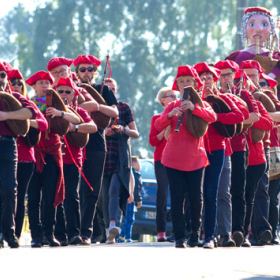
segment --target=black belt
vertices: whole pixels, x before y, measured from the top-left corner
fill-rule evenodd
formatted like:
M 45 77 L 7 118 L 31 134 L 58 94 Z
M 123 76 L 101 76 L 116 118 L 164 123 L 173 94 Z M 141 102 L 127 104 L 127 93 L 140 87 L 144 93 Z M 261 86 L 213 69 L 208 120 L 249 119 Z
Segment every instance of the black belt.
M 11 136 L 4 136 L 0 135 L 0 141 L 8 141 L 13 142 L 17 139 L 15 137 Z

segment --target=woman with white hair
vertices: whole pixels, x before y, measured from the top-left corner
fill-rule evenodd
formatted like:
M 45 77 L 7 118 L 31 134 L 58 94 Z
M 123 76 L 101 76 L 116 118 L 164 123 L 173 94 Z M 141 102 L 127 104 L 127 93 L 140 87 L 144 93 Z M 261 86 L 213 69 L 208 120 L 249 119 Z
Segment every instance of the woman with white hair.
M 161 115 L 161 113 L 153 116 L 151 120 L 151 124 L 149 138 L 150 146 L 155 147 L 154 156 L 154 163 L 155 171 L 157 182 L 158 187 L 157 192 L 156 207 L 157 211 L 156 217 L 157 229 L 157 238 L 158 242 L 162 242 L 166 241 L 166 233 L 167 211 L 168 183 L 168 180 L 165 169 L 161 162 L 161 155 L 166 144 L 170 128 L 168 127 L 162 131 L 158 131 L 155 127 L 155 122 Z M 159 90 L 157 96 L 157 100 L 164 109 L 165 109 L 168 104 L 177 99 L 175 91 L 168 87 L 164 87 Z

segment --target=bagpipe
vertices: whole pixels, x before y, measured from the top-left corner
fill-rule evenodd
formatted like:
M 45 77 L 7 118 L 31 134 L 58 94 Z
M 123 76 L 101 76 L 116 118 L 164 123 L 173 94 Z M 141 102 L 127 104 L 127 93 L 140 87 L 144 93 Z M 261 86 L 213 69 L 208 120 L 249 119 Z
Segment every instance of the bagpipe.
M 208 127 L 208 122 L 197 116 L 191 113 L 193 112 L 189 109 L 184 112 L 183 113 L 178 119 L 176 127 L 174 131 L 179 133 L 179 126 L 182 125 L 184 117 L 186 120 L 186 125 L 190 133 L 194 136 L 198 138 L 202 137 L 206 134 Z M 182 101 L 186 100 L 190 100 L 193 104 L 196 104 L 203 108 L 205 107 L 201 98 L 198 93 L 193 87 L 189 86 L 184 88 L 183 96 L 182 97 Z
M 247 76 L 246 79 L 248 79 L 249 84 L 252 89 L 252 94 L 255 100 L 260 102 L 263 105 L 267 112 L 276 112 L 276 110 L 275 106 L 273 102 L 269 97 L 269 96 L 262 92 L 262 90 L 259 86 L 254 84 L 252 80 Z M 244 125 L 244 129 L 250 128 L 251 138 L 254 143 L 258 143 L 259 142 L 264 138 L 265 134 L 265 130 L 262 130 L 255 127 L 251 124 L 249 125 Z
M 208 96 L 207 96 L 206 100 L 211 106 L 215 113 L 228 113 L 232 112 L 232 111 L 229 105 L 220 97 L 217 95 L 213 94 Z M 232 138 L 236 133 L 236 124 L 230 125 L 226 124 L 228 125 L 222 123 L 218 121 L 217 121 L 213 123 L 213 124 L 217 131 L 224 137 L 228 138 Z
M 22 104 L 12 95 L 11 89 L 9 84 L 7 84 L 10 93 L 9 93 L 2 91 L 0 91 L 0 100 L 2 100 L 3 107 L 3 111 L 6 112 L 15 111 L 19 110 L 23 108 Z M 14 134 L 22 136 L 26 135 L 29 129 L 30 125 L 30 123 L 28 119 L 24 120 L 20 120 L 8 119 L 6 122 L 8 126 Z
M 89 140 L 89 134 L 87 133 L 73 132 L 69 131 L 66 135 L 67 141 L 68 139 L 71 143 L 80 148 L 82 148 L 86 146 Z M 84 121 L 81 117 L 76 110 L 69 106 L 66 107 L 74 113 L 74 114 L 78 116 L 80 120 L 80 124 L 84 123 Z
M 104 114 L 99 111 L 95 111 L 92 115 L 92 118 L 96 124 L 98 128 L 103 129 L 104 129 L 109 126 L 109 125 L 111 121 L 111 117 L 108 116 Z M 90 85 L 85 83 L 83 83 L 79 85 L 79 86 L 85 89 L 94 99 L 98 104 L 103 105 L 107 105 L 106 101 L 104 99 L 101 94 Z

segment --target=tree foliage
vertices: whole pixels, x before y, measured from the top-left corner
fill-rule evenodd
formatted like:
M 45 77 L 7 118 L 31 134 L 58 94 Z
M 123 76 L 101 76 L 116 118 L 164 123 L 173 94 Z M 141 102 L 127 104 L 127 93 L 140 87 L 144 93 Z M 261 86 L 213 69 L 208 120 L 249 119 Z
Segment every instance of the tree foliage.
M 165 0 L 152 0 L 146 1 L 124 0 L 120 1 L 110 0 L 103 1 L 97 0 L 56 0 L 46 2 L 45 6 L 39 6 L 32 12 L 27 11 L 21 3 L 2 20 L 3 24 L 0 28 L 2 32 L 1 49 L 0 53 L 2 58 L 10 61 L 16 59 L 23 74 L 27 76 L 39 70 L 46 70 L 46 65 L 52 57 L 61 56 L 69 58 L 74 58 L 81 54 L 91 54 L 101 59 L 100 82 L 105 61 L 106 54 L 109 50 L 113 77 L 117 80 L 119 87 L 120 99 L 130 104 L 133 110 L 141 137 L 137 140 L 132 142 L 134 154 L 139 154 L 141 149 L 147 150 L 152 157 L 152 149 L 149 145 L 148 138 L 150 127 L 150 120 L 153 114 L 162 110 L 161 106 L 155 102 L 155 97 L 159 89 L 164 86 L 171 86 L 178 65 L 193 64 L 203 61 L 214 62 L 221 59 L 234 50 L 236 34 L 236 19 L 237 1 L 215 0 L 211 1 Z M 259 5 L 280 10 L 280 1 L 265 0 L 253 1 L 248 0 L 248 5 L 254 6 Z

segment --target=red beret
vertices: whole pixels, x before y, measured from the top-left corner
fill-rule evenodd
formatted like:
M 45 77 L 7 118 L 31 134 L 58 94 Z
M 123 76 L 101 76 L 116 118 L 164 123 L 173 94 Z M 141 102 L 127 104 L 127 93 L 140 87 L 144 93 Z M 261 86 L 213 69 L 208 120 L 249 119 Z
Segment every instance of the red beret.
M 61 65 L 67 65 L 69 68 L 73 62 L 73 59 L 70 59 L 62 57 L 56 57 L 58 58 L 53 58 L 48 62 L 47 67 L 48 71 L 50 71 L 55 68 Z
M 177 78 L 181 77 L 182 76 L 189 76 L 194 77 L 198 85 L 197 88 L 200 88 L 203 84 L 197 73 L 195 69 L 189 65 L 184 65 L 186 66 L 179 66 L 177 71 L 177 75 L 176 75 L 172 88 L 172 90 L 180 91 L 179 90 L 177 86 Z
M 240 69 L 245 69 L 254 68 L 258 70 L 260 72 L 258 73 L 263 73 L 264 71 L 264 69 L 260 66 L 259 62 L 252 60 L 245 60 L 247 61 L 242 61 L 240 65 Z
M 19 70 L 15 69 L 14 69 L 10 71 L 9 70 L 8 76 L 9 80 L 14 79 L 20 79 L 24 80 L 24 79 L 21 72 Z
M 98 67 L 101 63 L 101 61 L 95 57 L 90 55 L 81 55 L 77 57 L 74 61 L 74 65 L 75 67 L 79 64 L 92 64 Z
M 270 16 L 272 16 L 271 12 L 267 9 L 263 7 L 251 7 L 247 8 L 244 12 L 244 15 L 248 13 L 255 12 L 260 12 L 268 14 Z
M 270 87 L 273 88 L 278 84 L 278 82 L 264 73 L 261 73 L 260 78 L 262 78 L 266 80 L 269 84 Z
M 77 87 L 71 78 L 67 77 L 69 78 L 60 78 L 58 82 L 55 87 L 55 89 L 60 86 L 67 86 L 72 88 L 73 90 L 74 88 L 75 94 L 75 95 L 79 95 L 79 91 L 78 91 Z
M 220 69 L 220 70 L 230 68 L 234 70 L 234 72 L 238 71 L 239 67 L 239 66 L 236 62 L 229 60 L 223 60 L 225 61 L 220 61 L 215 64 L 214 67 Z
M 218 81 L 221 71 L 218 69 L 214 67 L 210 66 L 205 62 L 203 62 L 196 64 L 194 67 L 194 68 L 197 72 L 199 76 L 201 74 L 204 72 L 210 72 L 214 75 L 213 76 L 215 82 Z
M 31 86 L 35 84 L 37 82 L 35 81 L 42 80 L 49 80 L 53 85 L 54 80 L 52 76 L 51 76 L 49 72 L 43 71 L 39 71 L 37 72 L 30 77 L 25 81 L 27 84 Z
M 7 72 L 6 65 L 5 67 L 4 62 L 0 62 L 0 71 L 4 71 Z

